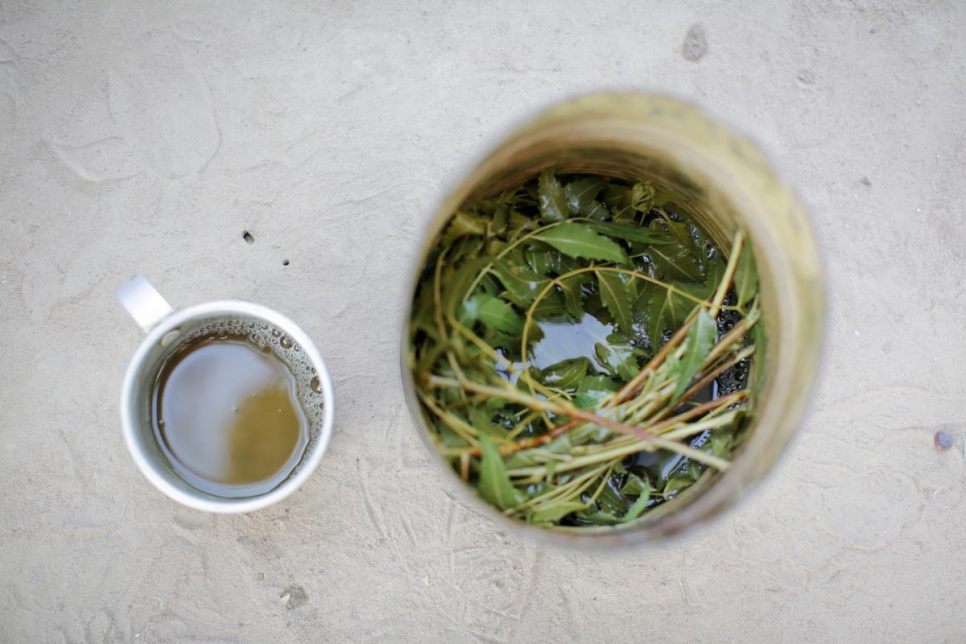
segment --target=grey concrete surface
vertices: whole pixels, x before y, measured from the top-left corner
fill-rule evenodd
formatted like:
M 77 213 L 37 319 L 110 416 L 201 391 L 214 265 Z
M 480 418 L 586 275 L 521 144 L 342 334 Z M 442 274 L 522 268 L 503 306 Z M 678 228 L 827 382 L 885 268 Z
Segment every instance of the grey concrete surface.
M 955 0 L 544 2 L 67 2 L 4 0 L 0 2 L 0 642 L 602 641 L 721 642 L 962 642 L 966 637 L 966 506 L 964 502 L 966 158 L 966 4 Z M 553 550 L 500 530 L 455 502 L 414 433 L 400 393 L 397 353 L 405 280 L 426 222 L 445 190 L 510 126 L 551 102 L 601 88 L 644 89 L 687 97 L 756 138 L 809 206 L 827 267 L 830 310 L 823 377 L 799 439 L 766 482 L 725 518 L 660 548 L 608 556 Z M 299 493 L 276 507 L 245 516 L 211 516 L 181 508 L 151 488 L 131 463 L 121 438 L 116 404 L 121 376 L 141 336 L 110 295 L 133 272 L 144 272 L 177 306 L 228 296 L 258 301 L 292 316 L 316 339 L 334 374 L 338 398 L 337 430 L 322 468 Z M 954 435 L 954 448 L 937 452 L 932 435 L 941 428 Z

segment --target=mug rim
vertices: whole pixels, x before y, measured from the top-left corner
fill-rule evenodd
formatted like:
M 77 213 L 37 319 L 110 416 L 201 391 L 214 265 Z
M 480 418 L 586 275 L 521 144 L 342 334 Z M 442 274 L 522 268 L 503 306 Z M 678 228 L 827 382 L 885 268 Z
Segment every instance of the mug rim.
M 329 370 L 314 342 L 296 323 L 281 313 L 259 304 L 237 300 L 217 300 L 176 310 L 158 322 L 141 342 L 128 364 L 121 389 L 120 410 L 124 438 L 129 452 L 141 473 L 159 490 L 173 500 L 197 510 L 219 513 L 242 513 L 257 510 L 278 502 L 289 496 L 302 486 L 318 467 L 330 441 L 334 423 L 334 388 Z M 213 499 L 193 495 L 174 485 L 150 463 L 137 436 L 140 423 L 134 392 L 137 377 L 148 354 L 156 344 L 161 342 L 165 335 L 186 322 L 208 315 L 225 315 L 241 314 L 257 318 L 281 329 L 301 347 L 315 369 L 325 402 L 321 426 L 315 443 L 310 452 L 299 461 L 300 469 L 270 491 L 249 497 Z

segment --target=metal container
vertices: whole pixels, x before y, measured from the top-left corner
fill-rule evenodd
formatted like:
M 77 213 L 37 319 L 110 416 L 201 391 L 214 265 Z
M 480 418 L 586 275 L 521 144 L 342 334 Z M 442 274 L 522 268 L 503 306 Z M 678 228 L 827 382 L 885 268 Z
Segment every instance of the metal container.
M 477 496 L 446 463 L 436 449 L 415 393 L 415 384 L 407 362 L 410 310 L 406 313 L 403 340 L 403 379 L 407 399 L 419 433 L 454 487 L 461 489 L 469 505 L 503 525 L 554 543 L 600 549 L 662 540 L 711 518 L 743 497 L 777 462 L 797 428 L 811 393 L 819 360 L 824 314 L 824 295 L 818 252 L 804 209 L 789 189 L 777 178 L 757 147 L 750 140 L 708 117 L 693 106 L 671 98 L 639 94 L 597 94 L 577 98 L 546 111 L 508 135 L 443 200 L 428 229 L 412 276 L 411 291 L 438 235 L 457 208 L 536 177 L 544 168 L 554 167 L 561 173 L 592 173 L 632 180 L 644 179 L 686 195 L 696 206 L 687 213 L 726 254 L 736 230 L 744 230 L 754 249 L 758 267 L 766 345 L 761 364 L 763 379 L 744 445 L 735 454 L 728 472 L 704 477 L 673 500 L 647 513 L 639 520 L 622 526 L 581 529 L 532 527 L 506 517 Z

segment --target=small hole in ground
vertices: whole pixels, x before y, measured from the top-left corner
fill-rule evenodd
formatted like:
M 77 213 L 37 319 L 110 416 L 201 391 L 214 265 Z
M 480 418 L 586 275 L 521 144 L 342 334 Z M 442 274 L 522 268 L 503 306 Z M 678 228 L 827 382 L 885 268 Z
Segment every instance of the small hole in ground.
M 255 240 L 253 236 L 250 232 L 246 231 L 244 231 L 242 237 L 244 241 L 248 244 L 253 244 Z
M 283 266 L 289 266 L 290 262 L 288 259 L 284 259 L 282 263 Z

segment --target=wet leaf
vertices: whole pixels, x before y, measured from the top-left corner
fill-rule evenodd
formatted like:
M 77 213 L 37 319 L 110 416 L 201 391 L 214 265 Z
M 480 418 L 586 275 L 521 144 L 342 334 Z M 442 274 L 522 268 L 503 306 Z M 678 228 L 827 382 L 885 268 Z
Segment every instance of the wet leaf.
M 701 300 L 710 300 L 714 295 L 723 277 L 726 267 L 724 261 L 718 256 L 713 259 L 708 263 L 704 280 L 698 283 L 693 282 L 672 280 L 669 283 L 679 289 Z
M 460 237 L 470 235 L 476 235 L 481 236 L 485 234 L 486 230 L 487 220 L 477 213 L 460 210 L 454 215 L 447 226 L 441 242 L 445 246 L 451 245 L 453 241 Z
M 583 286 L 589 278 L 586 274 L 581 274 L 562 281 L 558 283 L 559 289 L 563 297 L 565 309 L 572 320 L 576 321 L 581 320 L 584 314 L 583 301 Z
M 512 301 L 519 306 L 527 306 L 531 304 L 546 284 L 548 279 L 529 270 L 511 258 L 506 257 L 493 263 L 492 271 L 503 285 Z
M 588 177 L 572 181 L 564 187 L 564 194 L 569 206 L 570 212 L 585 217 L 605 216 L 609 214 L 602 204 L 596 199 L 601 190 L 607 186 L 607 182 L 599 177 Z
M 619 329 L 628 334 L 634 334 L 633 322 L 634 318 L 632 305 L 637 293 L 632 292 L 634 283 L 625 275 L 609 271 L 596 271 L 599 291 L 602 302 L 615 321 Z
M 542 450 L 537 449 L 529 450 L 519 451 L 511 455 L 504 460 L 505 468 L 509 470 L 525 467 L 529 467 L 543 464 L 544 460 L 542 454 Z
M 581 357 L 560 362 L 538 371 L 535 375 L 539 381 L 548 386 L 558 389 L 573 389 L 579 386 L 584 379 L 591 363 L 586 357 Z
M 720 430 L 711 433 L 709 444 L 711 452 L 717 456 L 727 456 L 730 452 L 732 436 L 730 432 Z
M 746 242 L 743 248 L 737 264 L 734 280 L 734 287 L 737 294 L 739 306 L 743 306 L 752 300 L 757 292 L 758 285 L 756 265 L 750 243 Z
M 599 366 L 605 370 L 608 374 L 626 381 L 634 377 L 637 373 L 640 367 L 636 361 L 634 348 L 629 344 L 605 343 L 595 343 L 595 357 Z
M 557 502 L 546 509 L 537 510 L 529 514 L 528 518 L 528 522 L 534 525 L 540 525 L 550 523 L 557 523 L 566 516 L 575 512 L 583 510 L 587 507 L 587 503 L 573 501 Z
M 546 169 L 540 175 L 538 181 L 539 206 L 542 220 L 548 223 L 563 221 L 572 214 L 562 186 L 552 169 Z
M 691 251 L 681 243 L 677 241 L 659 245 L 651 245 L 646 252 L 658 275 L 668 279 L 683 279 L 695 282 L 702 281 L 703 277 L 697 260 Z
M 695 229 L 687 223 L 673 220 L 662 212 L 662 217 L 655 221 L 655 228 L 663 228 L 671 237 L 675 241 L 688 250 L 700 264 L 700 256 L 701 254 L 696 243 L 694 234 Z
M 539 219 L 527 216 L 515 209 L 512 209 L 509 214 L 506 236 L 508 241 L 517 239 L 525 234 L 538 228 L 540 224 Z
M 686 474 L 680 474 L 672 477 L 668 480 L 664 488 L 663 493 L 666 498 L 671 498 L 683 489 L 691 486 L 693 482 L 691 478 Z
M 618 244 L 604 236 L 600 235 L 577 222 L 569 221 L 537 234 L 534 237 L 552 246 L 569 257 L 609 261 L 621 264 L 626 263 L 627 259 L 623 251 Z
M 544 321 L 558 321 L 562 322 L 570 319 L 563 297 L 557 290 L 551 290 L 536 304 L 532 311 L 534 318 Z M 543 336 L 539 325 L 530 325 L 530 338 L 535 341 Z
M 637 519 L 640 515 L 647 507 L 650 501 L 650 493 L 639 496 L 638 498 L 623 517 L 623 522 L 628 522 Z
M 753 364 L 752 385 L 755 389 L 759 389 L 764 383 L 765 370 L 767 351 L 766 335 L 762 321 L 759 319 L 752 328 L 750 335 L 752 343 L 755 347 L 755 354 L 753 358 Z
M 486 260 L 481 258 L 466 259 L 461 264 L 449 263 L 442 277 L 440 287 L 442 292 L 441 299 L 444 313 L 448 315 L 454 315 L 461 304 L 466 292 L 486 264 Z
M 543 276 L 547 276 L 551 273 L 558 272 L 560 265 L 560 255 L 558 251 L 543 244 L 529 244 L 524 252 L 527 263 L 536 274 Z
M 634 224 L 591 221 L 593 222 L 585 222 L 584 225 L 599 233 L 618 239 L 630 242 L 634 242 L 654 244 L 665 244 L 671 241 L 667 234 Z
M 598 407 L 608 396 L 619 389 L 619 384 L 613 380 L 605 376 L 591 376 L 585 378 L 580 384 L 573 399 L 574 404 L 579 408 L 584 409 L 590 409 Z
M 684 346 L 684 354 L 679 364 L 677 385 L 671 401 L 676 401 L 689 386 L 694 376 L 702 366 L 712 348 L 717 330 L 717 324 L 704 308 L 701 308 L 687 333 Z
M 478 431 L 490 437 L 500 438 L 505 437 L 507 433 L 507 429 L 494 422 L 494 412 L 481 405 L 470 407 L 467 413 L 467 420 L 470 425 Z
M 533 310 L 534 317 L 541 320 L 552 321 L 563 321 L 569 319 L 569 314 L 562 296 L 557 290 L 550 290 L 536 305 Z M 538 325 L 531 325 L 530 330 L 530 338 L 535 341 L 543 336 Z
M 480 302 L 476 317 L 481 322 L 489 326 L 513 335 L 521 335 L 523 328 L 523 319 L 512 306 L 500 299 L 488 296 L 481 296 L 486 299 Z
M 503 458 L 489 439 L 481 435 L 479 439 L 481 451 L 480 473 L 478 490 L 481 496 L 490 503 L 502 510 L 517 506 L 525 500 L 524 494 L 513 486 L 506 470 Z
M 663 344 L 663 336 L 668 329 L 675 328 L 684 322 L 691 310 L 695 307 L 695 303 L 668 289 L 657 285 L 649 284 L 642 289 L 634 306 L 636 310 L 644 309 L 646 313 L 646 325 L 651 347 L 655 350 Z
M 643 478 L 631 472 L 628 476 L 627 480 L 621 488 L 621 492 L 630 496 L 639 496 L 643 494 L 650 495 L 651 487 L 646 478 Z
M 598 525 L 617 525 L 623 522 L 623 518 L 618 516 L 611 512 L 600 510 L 577 512 L 576 516 L 580 519 L 588 523 Z
M 510 210 L 510 206 L 505 203 L 501 203 L 494 211 L 492 217 L 491 228 L 494 233 L 501 234 L 505 232 L 507 227 Z

